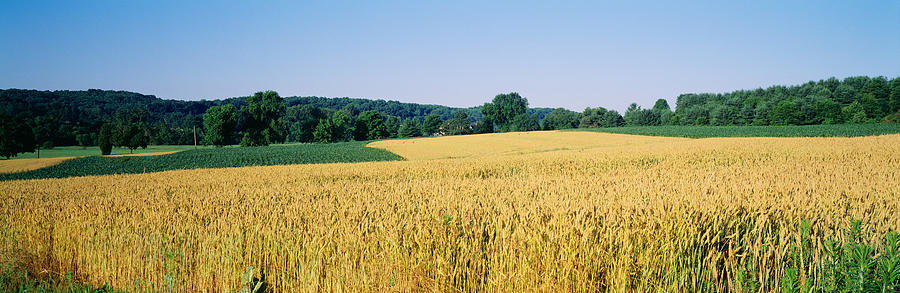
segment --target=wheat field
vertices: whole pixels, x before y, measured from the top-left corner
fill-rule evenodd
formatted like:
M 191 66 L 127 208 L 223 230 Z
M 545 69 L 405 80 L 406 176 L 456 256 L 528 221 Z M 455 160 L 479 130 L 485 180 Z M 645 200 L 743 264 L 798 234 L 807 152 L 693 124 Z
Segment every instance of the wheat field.
M 0 182 L 0 255 L 35 274 L 58 275 L 69 271 L 80 281 L 131 291 L 228 292 L 240 287 L 242 273 L 252 265 L 271 292 L 439 291 L 516 292 L 526 291 L 625 292 L 744 291 L 753 283 L 757 291 L 778 293 L 792 244 L 799 237 L 801 220 L 809 220 L 813 262 L 801 274 L 801 281 L 814 284 L 827 267 L 820 261 L 826 239 L 845 237 L 840 232 L 852 218 L 864 221 L 863 240 L 877 248 L 885 232 L 900 230 L 900 135 L 851 138 L 724 138 L 694 139 L 651 137 L 585 132 L 532 132 L 381 141 L 369 145 L 396 152 L 408 161 L 184 170 L 157 173 Z
M 0 160 L 0 174 L 21 172 L 33 170 L 59 164 L 60 163 L 78 157 L 53 157 L 49 158 L 35 158 L 13 159 Z

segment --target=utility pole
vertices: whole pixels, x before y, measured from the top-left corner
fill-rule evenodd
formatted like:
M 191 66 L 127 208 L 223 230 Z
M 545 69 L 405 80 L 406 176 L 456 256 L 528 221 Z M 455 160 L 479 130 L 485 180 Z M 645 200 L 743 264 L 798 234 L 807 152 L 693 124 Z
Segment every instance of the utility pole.
M 193 128 L 193 132 L 194 144 L 196 150 L 197 148 L 197 142 L 196 129 L 196 125 L 194 125 Z

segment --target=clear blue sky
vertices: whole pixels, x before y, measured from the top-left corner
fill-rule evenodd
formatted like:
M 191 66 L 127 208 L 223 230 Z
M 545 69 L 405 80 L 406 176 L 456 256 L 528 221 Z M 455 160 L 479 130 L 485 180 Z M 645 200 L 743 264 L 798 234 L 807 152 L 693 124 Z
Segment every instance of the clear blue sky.
M 117 89 L 135 91 L 171 99 L 212 99 L 248 95 L 257 90 L 273 89 L 285 96 L 301 95 L 366 97 L 455 106 L 479 106 L 500 92 L 519 91 L 534 106 L 580 110 L 587 106 L 601 106 L 621 110 L 634 101 L 648 108 L 656 98 L 667 98 L 673 104 L 677 94 L 689 92 L 718 92 L 857 75 L 900 77 L 900 1 L 707 1 L 702 2 L 584 1 L 290 1 L 280 2 L 234 1 L 0 1 L 0 88 L 55 89 Z

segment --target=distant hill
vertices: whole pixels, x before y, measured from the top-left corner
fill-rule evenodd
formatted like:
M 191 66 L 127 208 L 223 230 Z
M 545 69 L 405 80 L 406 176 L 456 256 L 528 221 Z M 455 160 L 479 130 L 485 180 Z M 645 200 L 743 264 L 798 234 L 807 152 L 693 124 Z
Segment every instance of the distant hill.
M 232 104 L 239 108 L 246 105 L 246 97 L 239 97 L 216 100 L 189 101 L 162 99 L 155 96 L 125 91 L 100 90 L 96 89 L 77 91 L 62 90 L 48 91 L 17 89 L 0 90 L 0 111 L 33 120 L 37 132 L 55 145 L 76 145 L 76 134 L 96 133 L 104 121 L 110 121 L 117 110 L 138 107 L 145 107 L 148 113 L 147 122 L 155 130 L 169 131 L 169 138 L 153 142 L 159 144 L 193 144 L 192 127 L 202 127 L 202 115 L 209 107 L 226 104 Z M 462 108 L 392 101 L 355 98 L 331 98 L 311 96 L 305 97 L 292 96 L 284 98 L 286 106 L 306 105 L 337 110 L 350 106 L 359 112 L 373 110 L 403 119 L 412 118 L 423 120 L 427 115 L 436 114 L 445 120 L 451 119 L 456 111 L 464 111 L 475 121 L 482 121 L 481 106 L 466 108 Z M 541 119 L 553 109 L 547 108 L 533 108 L 528 111 Z

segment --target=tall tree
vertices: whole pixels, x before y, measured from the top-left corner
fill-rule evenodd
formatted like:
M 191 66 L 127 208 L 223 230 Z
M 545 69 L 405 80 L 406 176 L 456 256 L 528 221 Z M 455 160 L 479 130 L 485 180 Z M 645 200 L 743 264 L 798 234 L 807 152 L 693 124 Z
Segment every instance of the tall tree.
M 210 107 L 203 116 L 203 120 L 205 132 L 203 143 L 209 145 L 213 145 L 220 147 L 231 144 L 235 126 L 237 121 L 237 110 L 232 104 L 226 104 L 228 105 Z
M 890 111 L 888 112 L 895 113 L 900 111 L 900 78 L 896 78 L 891 81 L 892 87 L 890 97 Z
M 671 111 L 671 109 L 666 99 L 658 99 L 655 103 L 653 107 L 653 110 L 664 111 Z
M 314 141 L 322 143 L 329 143 L 337 141 L 335 127 L 331 119 L 326 118 L 320 120 L 313 132 L 313 137 Z
M 110 155 L 113 145 L 112 138 L 113 140 L 113 129 L 112 125 L 108 123 L 104 123 L 101 127 L 98 137 L 97 143 L 101 151 L 101 155 Z
M 388 137 L 394 138 L 398 137 L 399 129 L 402 123 L 402 121 L 399 117 L 381 114 L 384 118 L 384 122 L 385 128 L 388 134 L 387 138 Z
M 149 142 L 149 132 L 145 122 L 149 114 L 145 108 L 141 107 L 126 109 L 122 109 L 115 112 L 115 123 L 112 138 L 113 145 L 120 147 L 127 147 L 133 154 L 133 150 L 139 148 L 146 148 Z
M 417 119 L 410 118 L 405 120 L 401 125 L 398 132 L 399 137 L 417 137 L 422 135 L 422 129 L 421 125 Z
M 537 121 L 537 118 L 525 113 L 523 113 L 514 117 L 512 121 L 509 124 L 509 132 L 528 131 L 533 131 L 541 129 Z
M 306 142 L 313 141 L 313 131 L 321 119 L 326 118 L 325 115 L 321 109 L 312 105 L 297 105 L 287 108 L 285 117 L 285 122 L 288 127 L 287 141 Z
M 469 134 L 471 130 L 470 120 L 468 114 L 463 111 L 458 111 L 454 114 L 454 118 L 446 121 L 443 124 L 440 131 L 445 135 L 458 135 Z
M 440 131 L 440 127 L 443 121 L 439 115 L 433 114 L 429 114 L 425 119 L 423 123 L 423 135 L 430 136 Z
M 771 123 L 774 125 L 795 125 L 799 123 L 801 114 L 799 109 L 795 102 L 788 101 L 780 101 L 772 110 L 770 116 Z
M 354 134 L 355 140 L 361 141 L 366 140 L 370 140 L 388 138 L 390 134 L 384 122 L 384 119 L 380 113 L 373 110 L 360 113 L 356 120 L 355 125 Z
M 516 92 L 504 94 L 497 94 L 491 103 L 486 103 L 482 108 L 482 113 L 485 118 L 490 120 L 498 125 L 501 131 L 505 132 L 510 131 L 513 119 L 522 114 L 526 113 L 528 109 L 528 102 L 526 98 L 522 97 Z
M 562 108 L 557 108 L 551 112 L 551 113 L 544 117 L 543 124 L 543 130 L 553 130 L 573 128 L 577 127 L 579 122 L 578 118 L 576 113 L 566 109 Z
M 0 155 L 8 159 L 16 156 L 20 153 L 35 151 L 35 136 L 31 127 L 27 124 L 25 120 L 17 117 L 0 112 Z
M 286 107 L 282 98 L 274 91 L 269 90 L 264 92 L 257 92 L 252 96 L 247 99 L 247 106 L 242 108 L 245 124 L 244 126 L 245 134 L 241 141 L 241 146 L 264 146 L 269 144 L 283 141 L 284 137 L 284 129 L 282 120 Z

